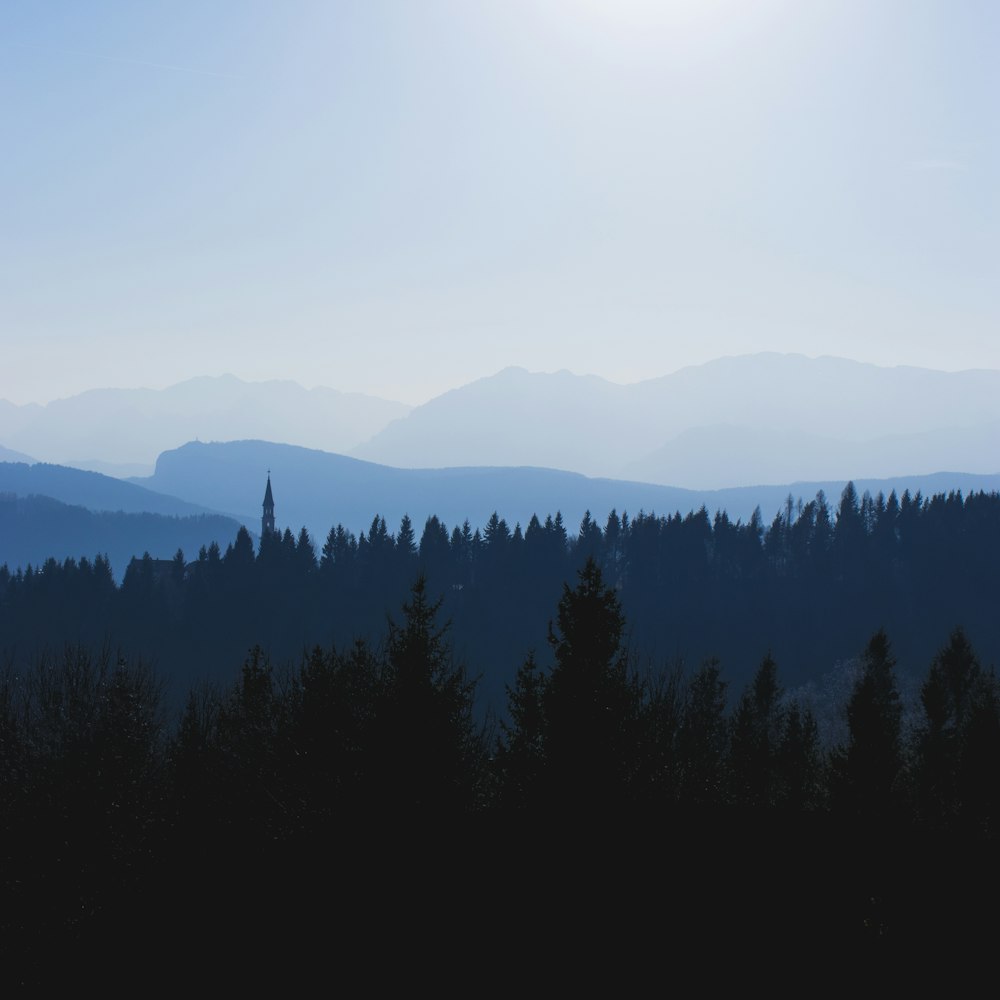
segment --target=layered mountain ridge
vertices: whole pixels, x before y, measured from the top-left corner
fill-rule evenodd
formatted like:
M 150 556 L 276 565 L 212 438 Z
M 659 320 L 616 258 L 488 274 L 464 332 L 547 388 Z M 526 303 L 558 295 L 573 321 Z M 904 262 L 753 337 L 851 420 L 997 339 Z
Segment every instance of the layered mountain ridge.
M 417 407 L 361 395 L 279 381 L 248 383 L 231 376 L 192 379 L 164 390 L 95 390 L 43 406 L 0 403 L 0 443 L 18 455 L 126 477 L 151 475 L 157 455 L 190 442 L 262 440 L 346 455 L 395 468 L 534 467 L 697 490 L 789 482 L 926 475 L 949 469 L 985 475 L 1000 471 L 1000 371 L 945 372 L 909 367 L 885 368 L 838 358 L 766 353 L 724 358 L 626 386 L 572 372 L 538 373 L 512 367 L 444 393 Z

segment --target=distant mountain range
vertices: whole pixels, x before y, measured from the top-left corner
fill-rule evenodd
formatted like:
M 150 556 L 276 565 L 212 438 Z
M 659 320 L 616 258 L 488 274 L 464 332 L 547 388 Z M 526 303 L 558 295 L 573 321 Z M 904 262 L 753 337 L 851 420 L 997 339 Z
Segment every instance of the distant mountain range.
M 875 479 L 904 476 L 912 473 L 931 474 L 948 468 L 986 475 L 1000 471 L 1000 420 L 961 428 L 937 428 L 920 433 L 884 435 L 867 441 L 849 441 L 793 429 L 763 430 L 742 426 L 693 427 L 643 458 L 625 464 L 620 473 L 626 478 L 655 483 L 673 482 L 699 483 L 705 488 L 720 488 L 737 484 L 778 484 L 794 480 Z
M 464 465 L 533 465 L 695 489 L 788 482 L 792 480 L 903 476 L 958 469 L 975 473 L 1000 473 L 1000 371 L 941 372 L 909 367 L 886 368 L 834 358 L 811 359 L 798 355 L 759 354 L 719 360 L 627 386 L 565 372 L 542 374 L 511 368 L 437 397 L 397 420 L 351 452 L 355 456 L 399 467 L 434 467 Z
M 235 520 L 215 528 L 224 535 L 238 522 L 258 533 L 264 484 L 271 469 L 279 524 L 296 532 L 305 525 L 318 546 L 336 523 L 360 534 L 378 514 L 394 532 L 405 513 L 419 535 L 428 516 L 482 528 L 495 510 L 512 527 L 559 512 L 571 534 L 587 510 L 601 524 L 610 512 L 685 513 L 703 507 L 746 521 L 758 505 L 768 522 L 789 496 L 809 500 L 822 488 L 832 505 L 850 478 L 860 492 L 1000 490 L 1000 371 L 940 372 L 914 368 L 882 368 L 841 359 L 763 354 L 724 359 L 627 386 L 569 373 L 541 374 L 510 368 L 437 397 L 416 409 L 372 397 L 275 381 L 249 384 L 231 376 L 192 379 L 164 390 L 96 390 L 43 406 L 0 404 L 0 495 L 44 498 L 91 511 L 184 518 L 218 514 Z M 60 558 L 88 554 L 89 536 L 53 533 L 49 555 Z M 15 555 L 9 536 L 0 563 Z
M 395 533 L 404 514 L 411 517 L 418 539 L 428 516 L 437 515 L 450 529 L 468 519 L 472 528 L 483 528 L 494 510 L 513 528 L 519 522 L 524 529 L 534 513 L 541 519 L 561 512 L 569 534 L 575 533 L 586 510 L 603 526 L 611 510 L 630 513 L 685 514 L 704 505 L 712 515 L 724 509 L 732 519 L 748 520 L 757 505 L 768 523 L 782 507 L 788 494 L 809 501 L 822 489 L 835 505 L 847 480 L 803 482 L 774 486 L 695 491 L 619 480 L 589 478 L 573 473 L 541 468 L 481 467 L 437 469 L 398 469 L 313 450 L 259 441 L 242 441 L 216 444 L 192 443 L 160 455 L 154 475 L 139 481 L 150 489 L 215 509 L 232 511 L 255 530 L 259 530 L 264 487 L 270 469 L 278 525 L 297 531 L 305 526 L 319 549 L 331 527 L 339 523 L 356 533 L 368 529 L 375 514 L 385 518 L 390 531 Z M 1000 475 L 945 474 L 854 481 L 858 492 L 922 491 L 925 495 L 940 492 L 1000 489 Z
M 290 381 L 247 382 L 227 375 L 195 378 L 164 389 L 96 389 L 43 405 L 32 404 L 19 406 L 0 400 L 0 442 L 42 460 L 127 475 L 151 469 L 159 453 L 192 440 L 227 440 L 257 437 L 343 452 L 370 438 L 392 420 L 408 413 L 410 406 L 369 396 L 326 388 L 306 389 Z
M 44 405 L 15 406 L 0 400 L 0 443 L 18 454 L 134 479 L 149 476 L 158 455 L 191 442 L 265 440 L 343 455 L 398 468 L 533 467 L 696 490 L 783 483 L 926 475 L 948 469 L 981 475 L 1000 472 L 1000 371 L 941 372 L 909 367 L 886 368 L 831 357 L 813 358 L 790 354 L 760 354 L 725 358 L 627 386 L 564 371 L 545 375 L 513 367 L 455 389 L 415 408 L 373 397 L 279 381 L 248 383 L 231 376 L 192 379 L 164 390 L 96 390 Z

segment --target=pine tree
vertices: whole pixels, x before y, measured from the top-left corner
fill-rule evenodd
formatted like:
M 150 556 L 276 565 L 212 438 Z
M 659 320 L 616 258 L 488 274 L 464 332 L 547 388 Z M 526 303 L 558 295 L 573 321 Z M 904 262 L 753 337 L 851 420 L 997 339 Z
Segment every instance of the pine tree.
M 234 541 L 227 549 L 224 561 L 228 567 L 232 567 L 239 572 L 245 572 L 254 562 L 255 557 L 252 538 L 245 526 L 241 525 Z
M 423 576 L 412 585 L 410 598 L 403 606 L 403 622 L 390 621 L 387 657 L 377 704 L 374 741 L 376 790 L 382 807 L 438 811 L 472 807 L 480 793 L 484 757 L 483 734 L 475 726 L 473 715 L 474 682 L 468 680 L 463 666 L 454 663 L 446 634 L 450 624 L 438 628 L 436 621 L 442 600 L 429 601 Z
M 895 662 L 886 632 L 879 630 L 871 638 L 864 652 L 861 674 L 854 687 L 846 709 L 849 733 L 848 743 L 837 752 L 834 762 L 835 805 L 846 812 L 866 816 L 887 815 L 898 801 L 898 781 L 903 763 L 901 739 L 901 705 L 895 674 Z
M 402 556 L 404 560 L 409 560 L 416 555 L 417 550 L 414 531 L 411 520 L 408 514 L 404 514 L 401 520 L 399 531 L 396 537 L 396 546 L 398 553 Z
M 778 805 L 794 811 L 812 810 L 822 805 L 823 781 L 823 757 L 820 747 L 817 723 L 810 709 L 793 700 L 783 711 L 784 721 L 775 760 L 777 782 L 776 801 Z
M 506 685 L 509 720 L 501 721 L 501 734 L 498 742 L 494 765 L 498 785 L 497 796 L 502 806 L 516 808 L 536 808 L 542 805 L 543 788 L 542 781 L 546 759 L 546 722 L 544 706 L 547 677 L 539 668 L 532 651 L 518 669 L 514 685 Z
M 630 671 L 623 641 L 625 621 L 616 593 L 604 584 L 599 566 L 589 558 L 573 591 L 566 583 L 558 608 L 556 628 L 550 627 L 549 642 L 556 660 L 544 692 L 543 702 L 546 723 L 549 785 L 553 799 L 573 808 L 624 800 L 637 767 L 636 753 L 641 689 Z
M 784 712 L 781 705 L 781 689 L 777 679 L 777 665 L 769 653 L 761 663 L 748 690 L 742 695 L 736 707 L 731 726 L 728 770 L 731 783 L 731 798 L 737 804 L 753 806 L 772 806 L 777 796 L 776 760 L 784 722 Z
M 295 562 L 300 577 L 307 577 L 317 569 L 315 550 L 307 529 L 303 526 L 300 531 L 295 549 Z
M 689 683 L 678 740 L 678 750 L 680 774 L 680 796 L 684 805 L 700 807 L 721 805 L 725 800 L 725 769 L 728 747 L 728 728 L 725 715 L 727 683 L 722 680 L 718 660 L 712 659 L 703 663 Z
M 946 826 L 957 821 L 979 795 L 978 780 L 969 782 L 971 773 L 980 769 L 979 748 L 972 752 L 973 741 L 980 740 L 989 727 L 989 719 L 995 698 L 992 680 L 983 670 L 963 630 L 957 627 L 951 634 L 947 645 L 935 656 L 921 691 L 923 717 L 914 734 L 915 773 L 914 778 L 918 809 L 925 821 Z
M 420 571 L 424 573 L 428 579 L 439 585 L 448 585 L 455 582 L 454 559 L 449 541 L 449 536 L 446 526 L 433 514 L 427 520 L 419 543 L 418 554 Z

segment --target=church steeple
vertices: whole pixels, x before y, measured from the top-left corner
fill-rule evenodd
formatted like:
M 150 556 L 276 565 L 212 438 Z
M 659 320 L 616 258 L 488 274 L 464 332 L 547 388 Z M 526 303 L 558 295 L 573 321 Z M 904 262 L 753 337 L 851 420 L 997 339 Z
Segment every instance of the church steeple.
M 268 475 L 266 489 L 263 502 L 262 531 L 262 535 L 275 532 L 274 504 L 270 478 L 270 470 L 268 470 Z

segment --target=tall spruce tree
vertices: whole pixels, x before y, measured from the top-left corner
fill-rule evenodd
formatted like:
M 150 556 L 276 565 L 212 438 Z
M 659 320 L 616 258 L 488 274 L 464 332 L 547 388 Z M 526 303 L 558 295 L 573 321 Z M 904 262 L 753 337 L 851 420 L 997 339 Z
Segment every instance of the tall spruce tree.
M 543 804 L 544 789 L 543 782 L 547 748 L 546 743 L 547 728 L 544 707 L 547 677 L 538 666 L 532 651 L 519 668 L 513 685 L 507 685 L 508 719 L 501 721 L 494 763 L 496 786 L 495 797 L 503 808 L 536 809 Z
M 871 637 L 864 652 L 861 674 L 855 684 L 846 709 L 849 734 L 847 745 L 839 749 L 834 761 L 835 805 L 847 813 L 868 816 L 887 815 L 898 803 L 899 783 L 903 762 L 901 727 L 902 708 L 895 674 L 895 660 L 885 630 L 880 630 Z
M 741 696 L 732 719 L 728 769 L 731 785 L 730 791 L 732 802 L 747 806 L 772 806 L 777 795 L 776 759 L 784 723 L 784 711 L 781 704 L 781 689 L 777 679 L 777 665 L 769 653 L 761 663 L 747 691 Z
M 555 627 L 550 625 L 549 642 L 556 660 L 543 695 L 546 732 L 547 771 L 551 800 L 575 808 L 624 800 L 637 767 L 636 754 L 640 692 L 637 681 L 630 670 L 624 643 L 625 620 L 616 592 L 604 584 L 600 568 L 592 557 L 578 573 L 579 582 L 573 590 L 565 583 Z
M 474 805 L 481 790 L 479 785 L 485 758 L 484 734 L 473 721 L 474 682 L 468 680 L 463 666 L 455 663 L 446 635 L 450 623 L 438 626 L 437 617 L 442 601 L 430 601 L 423 575 L 413 585 L 400 623 L 390 620 L 387 657 L 377 701 L 373 743 L 375 788 L 382 807 L 424 811 L 464 809 Z
M 727 681 L 722 680 L 720 666 L 717 660 L 711 659 L 701 665 L 688 685 L 678 740 L 678 751 L 680 774 L 680 797 L 683 804 L 698 807 L 721 805 L 726 799 L 726 768 L 729 733 L 725 714 Z
M 996 686 L 993 677 L 984 671 L 964 631 L 958 627 L 952 631 L 947 644 L 936 654 L 921 690 L 923 717 L 914 734 L 914 780 L 917 808 L 926 822 L 947 827 L 967 818 L 977 821 L 982 815 L 981 803 L 987 788 L 995 783 L 995 778 L 983 778 L 998 763 L 996 742 L 988 735 L 997 729 Z

